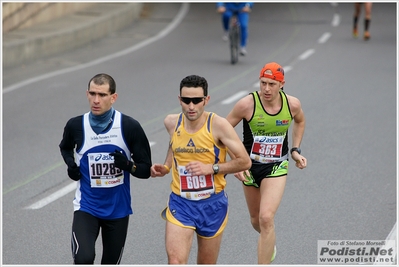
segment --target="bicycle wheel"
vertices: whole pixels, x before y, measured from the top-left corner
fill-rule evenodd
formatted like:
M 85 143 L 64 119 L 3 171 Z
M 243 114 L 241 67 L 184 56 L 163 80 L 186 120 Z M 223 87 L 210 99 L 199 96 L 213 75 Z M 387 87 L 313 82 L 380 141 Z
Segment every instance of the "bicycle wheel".
M 239 52 L 239 28 L 237 24 L 235 24 L 231 27 L 229 36 L 230 40 L 230 44 L 231 60 L 231 64 L 234 64 L 238 62 Z

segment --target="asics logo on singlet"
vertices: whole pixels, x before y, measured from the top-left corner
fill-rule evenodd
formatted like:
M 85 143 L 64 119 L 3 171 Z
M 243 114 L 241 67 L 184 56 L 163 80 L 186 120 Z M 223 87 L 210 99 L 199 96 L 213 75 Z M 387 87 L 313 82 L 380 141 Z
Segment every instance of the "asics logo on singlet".
M 112 160 L 113 158 L 113 157 L 107 154 L 99 154 L 95 157 L 95 161 L 99 161 L 100 159 L 105 160 Z
M 261 143 L 275 143 L 279 142 L 279 138 L 275 138 L 265 137 L 261 139 L 258 141 Z

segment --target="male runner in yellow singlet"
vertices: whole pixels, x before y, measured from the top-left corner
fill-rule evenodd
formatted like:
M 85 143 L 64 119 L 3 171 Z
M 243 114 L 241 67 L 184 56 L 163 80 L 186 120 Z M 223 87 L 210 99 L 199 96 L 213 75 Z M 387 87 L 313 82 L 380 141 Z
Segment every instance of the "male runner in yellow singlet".
M 225 175 L 231 173 L 235 173 L 249 169 L 251 165 L 251 161 L 242 143 L 231 124 L 225 119 L 213 113 L 204 110 L 210 99 L 208 95 L 208 85 L 205 78 L 195 75 L 191 75 L 184 78 L 180 84 L 180 94 L 179 98 L 183 113 L 168 115 L 163 122 L 170 136 L 170 142 L 168 152 L 164 164 L 154 164 L 151 168 L 151 177 L 163 176 L 172 171 L 171 192 L 167 206 L 162 215 L 166 221 L 166 248 L 169 264 L 187 264 L 194 234 L 196 231 L 198 246 L 197 264 L 216 264 L 222 239 L 222 234 L 228 219 L 228 202 L 227 195 L 224 190 L 226 184 Z M 226 161 L 227 149 L 234 160 Z

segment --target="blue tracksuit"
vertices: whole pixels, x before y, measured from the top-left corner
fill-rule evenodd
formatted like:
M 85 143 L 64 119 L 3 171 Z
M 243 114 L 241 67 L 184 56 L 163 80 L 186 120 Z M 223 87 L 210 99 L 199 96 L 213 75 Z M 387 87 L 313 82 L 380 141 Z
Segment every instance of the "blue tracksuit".
M 223 27 L 225 31 L 228 31 L 229 27 L 229 22 L 231 17 L 234 13 L 237 14 L 241 29 L 241 47 L 245 47 L 247 42 L 248 33 L 248 29 L 249 13 L 245 12 L 240 12 L 247 4 L 252 10 L 253 3 L 251 2 L 231 3 L 217 2 L 217 7 L 223 6 L 226 8 L 226 12 L 223 13 L 222 20 Z

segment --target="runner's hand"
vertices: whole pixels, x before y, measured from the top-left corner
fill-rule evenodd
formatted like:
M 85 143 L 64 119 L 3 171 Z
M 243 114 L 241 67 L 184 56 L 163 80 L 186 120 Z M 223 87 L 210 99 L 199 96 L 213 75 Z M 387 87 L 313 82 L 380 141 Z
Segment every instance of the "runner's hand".
M 223 6 L 221 6 L 217 8 L 217 12 L 220 13 L 224 13 L 226 10 L 227 9 Z
M 153 164 L 150 169 L 151 173 L 151 177 L 153 178 L 158 177 L 162 177 L 170 172 L 170 169 L 165 167 L 167 166 L 166 165 L 158 164 Z
M 130 172 L 131 172 L 132 169 L 134 164 L 132 161 L 128 160 L 126 156 L 125 156 L 119 151 L 115 150 L 115 152 L 109 154 L 109 155 L 114 157 L 114 162 L 116 167 L 123 170 Z
M 245 6 L 242 10 L 242 12 L 247 12 L 247 13 L 251 12 L 251 8 L 249 6 Z
M 307 159 L 301 155 L 300 155 L 294 159 L 296 163 L 297 164 L 295 164 L 297 168 L 302 169 L 306 168 L 307 164 Z
M 245 176 L 244 175 L 244 171 L 240 172 L 236 173 L 234 173 L 234 175 L 239 181 L 243 181 L 242 182 L 247 180 Z M 248 176 L 250 175 L 247 169 L 245 172 L 246 172 Z
M 77 166 L 75 162 L 73 166 L 68 166 L 67 172 L 69 177 L 73 180 L 76 181 L 80 180 L 81 176 L 80 167 Z

